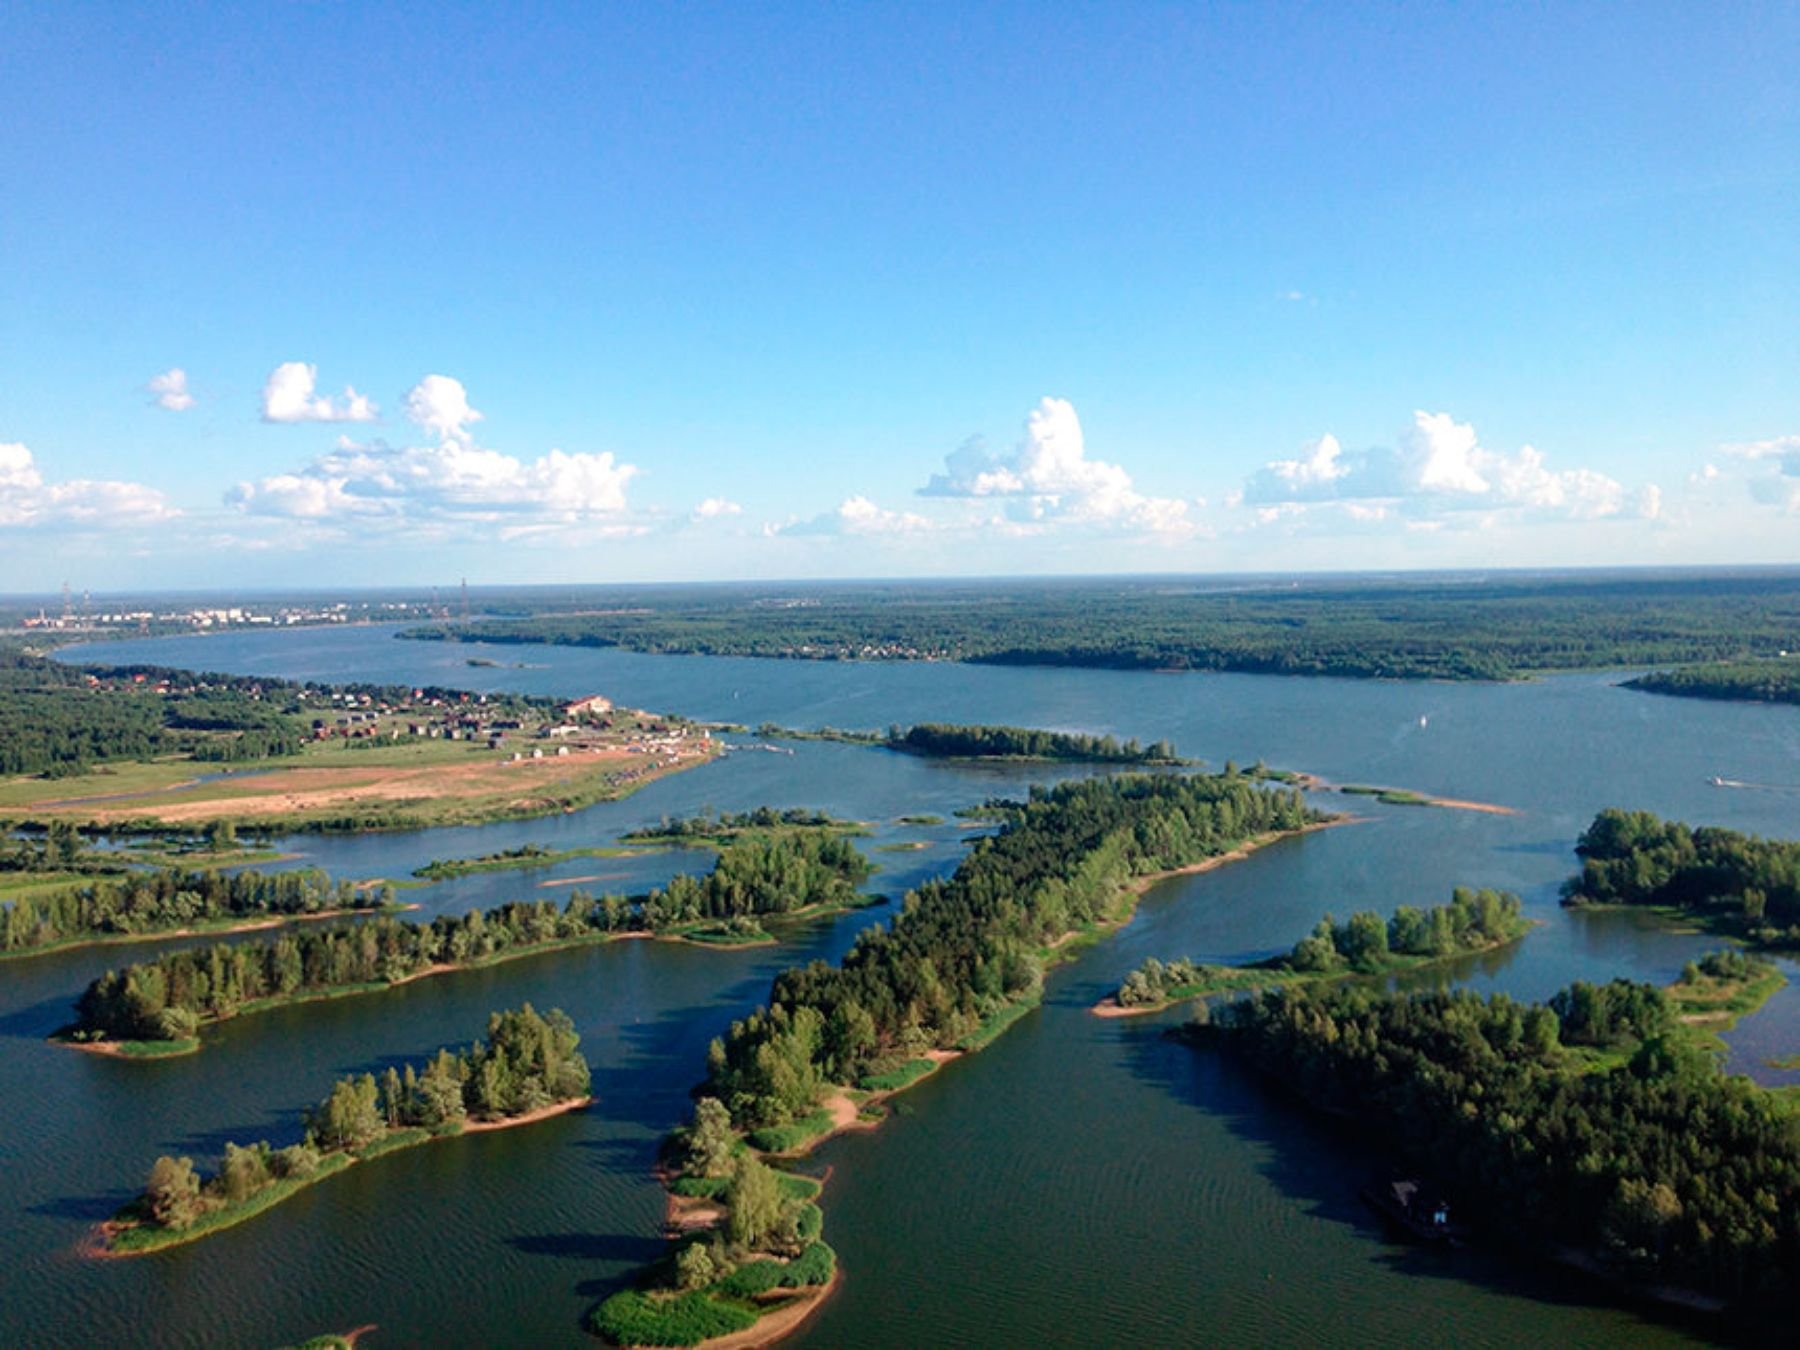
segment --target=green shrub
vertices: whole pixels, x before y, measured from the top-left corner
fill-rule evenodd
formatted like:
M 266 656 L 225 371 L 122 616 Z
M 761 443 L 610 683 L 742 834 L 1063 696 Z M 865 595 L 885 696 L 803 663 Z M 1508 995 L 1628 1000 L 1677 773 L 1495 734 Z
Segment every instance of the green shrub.
M 830 1112 L 820 1110 L 789 1124 L 764 1127 L 751 1133 L 748 1140 L 754 1147 L 764 1152 L 783 1153 L 797 1150 L 810 1141 L 828 1132 L 833 1127 Z
M 745 1330 L 756 1322 L 758 1314 L 754 1309 L 702 1290 L 671 1297 L 654 1297 L 633 1289 L 613 1294 L 589 1315 L 589 1329 L 617 1345 L 692 1346 L 710 1338 Z
M 872 1092 L 890 1092 L 904 1089 L 933 1071 L 935 1064 L 932 1060 L 920 1058 L 907 1061 L 898 1067 L 884 1073 L 866 1076 L 860 1080 L 859 1087 Z

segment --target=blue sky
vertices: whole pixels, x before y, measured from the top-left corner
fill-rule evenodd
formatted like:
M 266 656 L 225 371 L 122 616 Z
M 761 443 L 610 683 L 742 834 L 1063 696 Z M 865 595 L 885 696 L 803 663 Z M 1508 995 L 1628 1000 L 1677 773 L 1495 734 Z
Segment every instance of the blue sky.
M 1800 561 L 1800 10 L 1791 5 L 1094 5 L 420 6 L 35 4 L 0 12 L 0 590 L 86 586 L 639 579 Z

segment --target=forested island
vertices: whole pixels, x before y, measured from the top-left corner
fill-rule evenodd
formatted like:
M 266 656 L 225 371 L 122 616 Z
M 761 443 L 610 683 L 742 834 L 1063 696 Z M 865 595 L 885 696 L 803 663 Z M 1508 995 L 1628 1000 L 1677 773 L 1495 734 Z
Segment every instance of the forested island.
M 675 1195 L 710 1195 L 712 1227 L 686 1234 L 640 1289 L 619 1292 L 594 1311 L 591 1329 L 620 1344 L 691 1344 L 748 1328 L 768 1308 L 744 1297 L 739 1279 L 768 1289 L 803 1261 L 805 1283 L 831 1278 L 824 1252 L 808 1257 L 820 1234 L 802 1210 L 770 1205 L 771 1180 L 728 1160 L 741 1148 L 762 1156 L 798 1153 L 858 1119 L 874 1099 L 916 1083 L 952 1056 L 982 1048 L 1039 1002 L 1045 968 L 1130 914 L 1146 878 L 1186 869 L 1324 821 L 1294 789 L 1261 787 L 1236 772 L 1216 775 L 1125 775 L 1034 789 L 1027 801 L 991 804 L 1001 831 L 976 841 L 951 877 L 911 891 L 893 925 L 865 931 L 840 963 L 791 968 L 776 978 L 767 1004 L 713 1043 L 693 1127 L 676 1145 Z
M 1682 822 L 1664 821 L 1646 811 L 1603 810 L 1579 839 L 1576 851 L 1583 861 L 1582 870 L 1563 885 L 1564 903 L 1571 906 L 1630 906 L 1664 910 L 1723 933 L 1766 947 L 1800 946 L 1800 841 L 1771 840 L 1716 827 L 1691 828 Z
M 189 1157 L 161 1156 L 153 1164 L 143 1193 L 102 1228 L 100 1252 L 107 1255 L 136 1255 L 199 1239 L 251 1218 L 306 1187 L 351 1165 L 405 1147 L 456 1134 L 531 1122 L 587 1104 L 591 1076 L 571 1020 L 559 1009 L 540 1016 L 528 1002 L 521 1009 L 490 1014 L 486 1037 L 460 1052 L 443 1049 L 422 1065 L 341 1079 L 317 1108 L 307 1113 L 303 1142 L 279 1148 L 264 1140 L 246 1145 L 226 1143 L 219 1171 L 202 1179 Z
M 1149 1014 L 1179 1002 L 1217 993 L 1286 986 L 1355 975 L 1370 976 L 1391 974 L 1498 949 L 1521 939 L 1532 926 L 1522 915 L 1519 896 L 1507 892 L 1457 887 L 1449 904 L 1422 909 L 1402 905 L 1388 921 L 1372 910 L 1353 914 L 1345 924 L 1334 924 L 1329 914 L 1286 954 L 1242 966 L 1210 965 L 1180 958 L 1166 963 L 1152 957 L 1129 975 L 1112 998 L 1095 1007 L 1103 1015 Z
M 770 916 L 801 916 L 869 903 L 855 888 L 871 874 L 870 865 L 849 841 L 826 832 L 793 830 L 742 839 L 722 849 L 713 870 L 703 877 L 680 876 L 643 896 L 592 896 L 576 890 L 561 907 L 552 901 L 516 902 L 423 923 L 390 916 L 283 932 L 275 938 L 162 953 L 155 960 L 108 972 L 91 983 L 78 1000 L 76 1022 L 58 1036 L 76 1047 L 135 1057 L 188 1053 L 198 1048 L 197 1031 L 206 1024 L 298 1002 L 383 991 L 409 981 L 577 945 L 639 935 L 728 944 L 772 940 L 759 921 Z
M 1660 665 L 1763 657 L 1789 646 L 1800 623 L 1800 577 L 1774 573 L 1420 577 L 1403 581 L 1254 579 L 1063 580 L 1030 582 L 840 584 L 797 587 L 694 587 L 622 592 L 604 612 L 534 613 L 515 619 L 422 626 L 402 634 L 418 639 L 617 647 L 632 651 L 836 660 L 943 660 L 1121 669 L 1198 670 L 1401 679 L 1510 679 L 1538 671 Z
M 194 870 L 173 867 L 127 873 L 50 888 L 0 903 L 0 956 L 32 955 L 91 943 L 116 942 L 208 932 L 245 931 L 299 918 L 316 919 L 396 908 L 392 887 L 360 888 L 344 880 L 334 884 L 317 869 L 268 874 L 249 871 Z
M 1111 735 L 1092 735 L 997 725 L 918 724 L 904 729 L 895 724 L 885 732 L 844 730 L 828 727 L 815 730 L 797 730 L 766 723 L 757 728 L 757 735 L 773 739 L 823 740 L 875 746 L 929 758 L 996 759 L 1040 762 L 1071 762 L 1124 765 L 1143 767 L 1186 765 L 1169 742 L 1162 739 L 1145 748 L 1135 738 L 1121 742 Z
M 78 667 L 8 650 L 0 653 L 0 712 L 9 730 L 0 740 L 0 826 L 66 821 L 113 833 L 181 834 L 222 822 L 262 834 L 427 827 L 522 818 L 569 810 L 627 794 L 659 776 L 707 762 L 719 749 L 707 730 L 676 718 L 622 708 L 592 697 L 574 701 L 428 687 L 305 684 L 269 679 L 183 672 L 151 666 Z
M 1774 1306 L 1800 1282 L 1800 1135 L 1791 1103 L 1741 1077 L 1728 1077 L 1678 1018 L 1675 1003 L 1654 986 L 1618 980 L 1606 985 L 1575 984 L 1542 1005 L 1464 991 L 1396 994 L 1351 984 L 1275 989 L 1227 1005 L 1186 1033 L 1201 1044 L 1221 1047 L 1314 1107 L 1363 1127 L 1442 1190 L 1477 1231 L 1535 1254 L 1565 1260 L 1638 1290 L 1704 1308 L 1742 1300 Z
M 1703 699 L 1800 704 L 1800 657 L 1722 662 L 1689 666 L 1667 671 L 1652 672 L 1625 682 L 1625 687 L 1652 693 Z
M 792 829 L 824 830 L 845 834 L 867 833 L 861 822 L 838 819 L 823 811 L 805 808 L 777 808 L 762 806 L 749 811 L 716 813 L 708 811 L 685 817 L 663 816 L 657 824 L 630 831 L 621 836 L 624 842 L 647 844 L 673 844 L 695 847 L 709 847 L 734 841 L 745 835 Z

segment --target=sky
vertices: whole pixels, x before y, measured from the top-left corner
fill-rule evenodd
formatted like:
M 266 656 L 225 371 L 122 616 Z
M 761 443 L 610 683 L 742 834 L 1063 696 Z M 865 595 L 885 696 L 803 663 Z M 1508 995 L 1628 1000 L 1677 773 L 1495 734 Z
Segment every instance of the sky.
M 11 0 L 0 27 L 0 590 L 391 584 L 1800 563 L 1800 7 L 1793 4 L 997 4 L 148 5 Z

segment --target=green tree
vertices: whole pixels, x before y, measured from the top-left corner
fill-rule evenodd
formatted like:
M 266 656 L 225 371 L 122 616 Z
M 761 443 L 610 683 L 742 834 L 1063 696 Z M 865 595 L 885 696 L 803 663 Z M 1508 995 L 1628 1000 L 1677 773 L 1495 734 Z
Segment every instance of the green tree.
M 738 1156 L 726 1197 L 728 1210 L 727 1229 L 732 1242 L 741 1248 L 754 1250 L 776 1230 L 781 1218 L 782 1198 L 777 1178 L 773 1170 L 748 1153 Z
M 165 1155 L 157 1158 L 151 1169 L 145 1191 L 145 1200 L 152 1220 L 165 1227 L 179 1229 L 188 1227 L 202 1212 L 199 1177 L 195 1174 L 191 1157 L 173 1158 Z
M 686 1168 L 689 1174 L 704 1177 L 720 1177 L 731 1173 L 736 1140 L 729 1113 L 723 1103 L 712 1097 L 702 1097 L 696 1103 L 694 1123 L 688 1137 L 688 1157 Z

